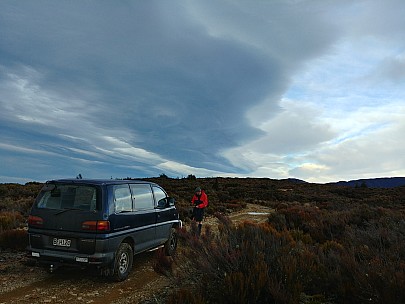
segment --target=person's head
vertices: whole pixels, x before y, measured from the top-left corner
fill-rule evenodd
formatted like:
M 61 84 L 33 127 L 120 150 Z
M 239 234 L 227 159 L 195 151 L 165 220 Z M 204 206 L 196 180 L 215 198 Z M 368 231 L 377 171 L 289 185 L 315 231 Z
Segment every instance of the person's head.
M 196 195 L 201 194 L 202 189 L 199 187 L 198 186 L 195 190 L 195 193 L 198 194 Z

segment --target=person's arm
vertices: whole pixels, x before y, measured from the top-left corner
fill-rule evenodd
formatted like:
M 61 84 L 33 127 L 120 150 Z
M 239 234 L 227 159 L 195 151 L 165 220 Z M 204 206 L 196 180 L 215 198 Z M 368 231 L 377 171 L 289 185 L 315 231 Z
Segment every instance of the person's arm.
M 202 203 L 201 203 L 195 207 L 200 208 L 204 208 L 208 206 L 208 198 L 205 192 L 203 192 L 201 196 L 200 201 L 202 201 Z
M 208 198 L 206 194 L 204 192 L 204 196 L 203 203 L 204 204 L 203 208 L 206 208 L 208 205 Z

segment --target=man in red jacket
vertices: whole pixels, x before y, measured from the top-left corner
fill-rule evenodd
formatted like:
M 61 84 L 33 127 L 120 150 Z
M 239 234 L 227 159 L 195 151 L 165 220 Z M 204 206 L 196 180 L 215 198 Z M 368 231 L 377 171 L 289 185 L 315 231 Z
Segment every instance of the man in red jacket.
M 204 215 L 204 211 L 205 209 L 208 205 L 208 198 L 205 192 L 199 187 L 195 188 L 195 193 L 191 201 L 192 206 L 194 206 L 192 215 L 192 219 L 198 222 L 198 235 L 200 235 L 202 226 L 202 223 Z

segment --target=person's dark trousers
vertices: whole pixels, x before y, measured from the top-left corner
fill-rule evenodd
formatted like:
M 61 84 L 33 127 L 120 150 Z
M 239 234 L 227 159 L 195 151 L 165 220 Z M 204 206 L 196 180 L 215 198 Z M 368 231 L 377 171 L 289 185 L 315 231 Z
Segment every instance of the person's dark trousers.
M 200 235 L 201 234 L 202 224 L 198 224 L 198 235 Z

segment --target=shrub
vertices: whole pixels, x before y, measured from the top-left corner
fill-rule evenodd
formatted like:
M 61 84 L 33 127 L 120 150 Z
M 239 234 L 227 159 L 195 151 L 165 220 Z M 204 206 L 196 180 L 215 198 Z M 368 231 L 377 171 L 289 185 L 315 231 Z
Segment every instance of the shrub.
M 181 263 L 177 260 L 179 270 L 176 274 L 178 281 L 191 281 L 197 290 L 195 293 L 196 297 L 203 297 L 205 302 L 218 303 L 298 303 L 301 294 L 310 279 L 310 273 L 316 265 L 315 255 L 309 251 L 304 244 L 295 242 L 287 231 L 279 232 L 268 224 L 259 224 L 244 222 L 235 227 L 225 216 L 217 215 L 220 222 L 218 234 L 203 234 L 199 239 L 193 232 L 193 228 L 188 232 L 184 230 L 180 234 L 182 241 L 186 243 L 183 247 Z M 200 290 L 201 282 L 208 282 Z
M 172 271 L 173 259 L 171 256 L 167 256 L 165 253 L 163 248 L 161 248 L 156 251 L 154 260 L 153 269 L 158 273 L 165 275 L 169 274 Z
M 234 226 L 226 216 L 217 214 L 219 222 L 218 233 L 214 234 L 209 230 L 199 238 L 195 235 L 196 226 L 192 224 L 189 232 L 183 229 L 180 235 L 185 246 L 181 246 L 181 261 L 178 256 L 175 262 L 179 270 L 174 275 L 179 282 L 189 282 L 196 290 L 192 293 L 187 293 L 183 290 L 179 291 L 184 299 L 186 294 L 194 299 L 189 302 L 202 300 L 212 303 L 342 303 L 405 303 L 405 223 L 403 210 L 394 210 L 378 207 L 363 206 L 354 204 L 344 209 L 340 208 L 320 210 L 311 206 L 291 206 L 281 209 L 269 217 L 269 223 L 261 224 L 243 222 Z M 200 282 L 206 282 L 203 289 Z M 177 297 L 173 293 L 172 300 Z
M 268 222 L 276 229 L 279 231 L 285 230 L 287 227 L 287 223 L 285 215 L 276 211 L 276 212 L 271 212 L 268 218 Z
M 189 174 L 187 177 L 188 180 L 193 180 L 193 181 L 197 180 L 196 176 L 192 174 Z
M 185 304 L 203 304 L 207 303 L 204 299 L 204 297 L 198 293 L 196 293 L 193 289 L 189 288 L 181 288 L 174 293 L 170 295 L 169 296 L 165 303 L 170 304 L 180 304 L 178 303 Z
M 24 218 L 19 212 L 13 211 L 5 211 L 0 213 L 0 232 L 3 231 L 11 229 L 19 228 L 22 224 L 24 222 Z

